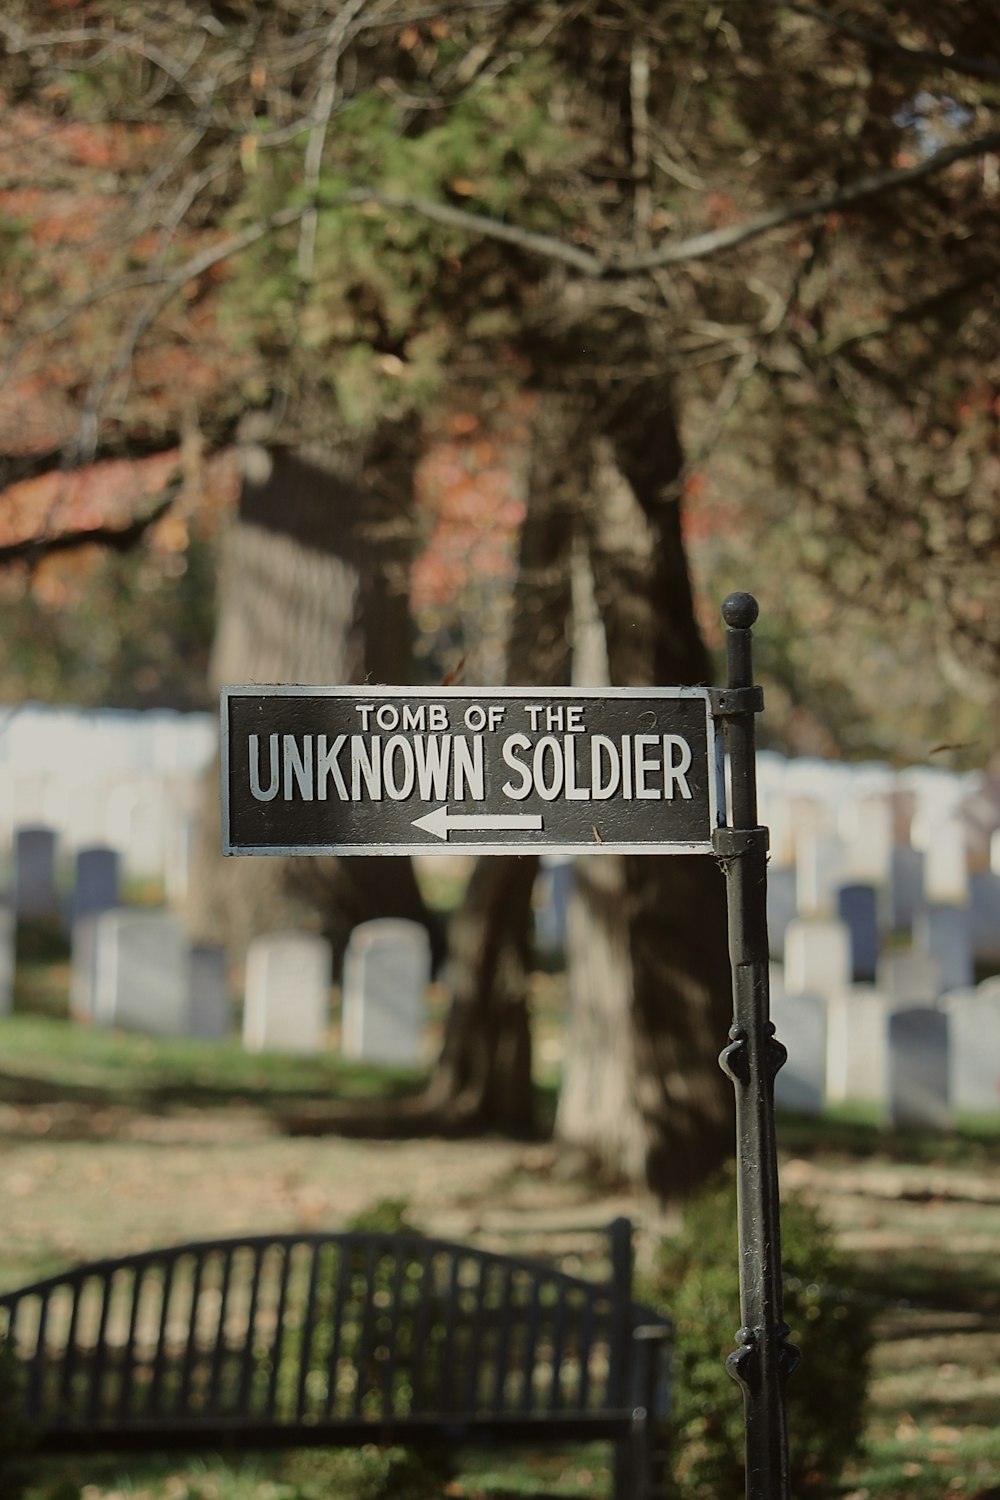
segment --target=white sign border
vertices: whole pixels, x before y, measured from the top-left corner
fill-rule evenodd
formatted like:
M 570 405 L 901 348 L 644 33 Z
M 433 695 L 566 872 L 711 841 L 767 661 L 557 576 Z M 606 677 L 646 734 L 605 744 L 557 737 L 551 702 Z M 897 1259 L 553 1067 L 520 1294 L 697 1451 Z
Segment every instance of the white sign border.
M 352 685 L 261 684 L 227 685 L 220 689 L 220 755 L 222 852 L 224 856 L 312 856 L 489 855 L 539 855 L 572 856 L 606 853 L 662 855 L 713 854 L 711 836 L 703 841 L 634 844 L 605 842 L 557 844 L 550 842 L 489 844 L 432 840 L 392 844 L 233 845 L 230 839 L 229 764 L 229 701 L 239 697 L 331 697 L 353 699 L 384 696 L 391 699 L 513 699 L 530 697 L 576 701 L 595 698 L 615 700 L 672 699 L 700 699 L 705 705 L 709 780 L 709 819 L 712 829 L 725 825 L 725 770 L 722 737 L 716 733 L 709 687 L 553 687 L 428 686 L 407 687 L 369 683 Z

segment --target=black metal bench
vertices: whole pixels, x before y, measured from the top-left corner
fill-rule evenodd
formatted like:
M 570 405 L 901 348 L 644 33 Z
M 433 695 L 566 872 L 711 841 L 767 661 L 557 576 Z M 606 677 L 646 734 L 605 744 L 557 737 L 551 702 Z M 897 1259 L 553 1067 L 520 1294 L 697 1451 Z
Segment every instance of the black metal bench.
M 409 1233 L 362 1232 L 278 1234 L 181 1245 L 87 1264 L 0 1296 L 0 1332 L 17 1359 L 29 1425 L 43 1453 L 161 1449 L 234 1451 L 311 1445 L 523 1443 L 606 1440 L 615 1444 L 615 1495 L 622 1500 L 659 1494 L 658 1416 L 665 1408 L 671 1326 L 665 1317 L 632 1301 L 631 1224 L 621 1218 L 609 1226 L 612 1271 L 608 1282 L 592 1283 L 546 1264 Z

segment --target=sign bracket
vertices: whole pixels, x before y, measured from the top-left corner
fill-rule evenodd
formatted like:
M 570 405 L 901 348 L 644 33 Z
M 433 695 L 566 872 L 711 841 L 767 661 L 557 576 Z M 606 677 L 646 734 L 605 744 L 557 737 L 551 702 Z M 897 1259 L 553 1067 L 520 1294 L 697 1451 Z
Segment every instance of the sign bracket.
M 755 714 L 763 708 L 763 690 L 753 684 L 751 629 L 758 615 L 757 601 L 747 593 L 733 593 L 722 604 L 727 650 L 728 686 L 712 692 L 713 712 L 721 720 L 730 773 L 730 825 L 715 830 L 712 845 L 726 877 L 734 1010 L 729 1042 L 719 1061 L 736 1089 L 737 1195 L 741 1326 L 726 1365 L 744 1393 L 747 1500 L 790 1500 L 786 1380 L 799 1361 L 799 1351 L 788 1342 L 789 1329 L 783 1318 L 780 1219 L 773 1080 L 788 1055 L 769 1018 L 769 952 L 766 913 L 768 831 L 758 825 L 755 760 Z

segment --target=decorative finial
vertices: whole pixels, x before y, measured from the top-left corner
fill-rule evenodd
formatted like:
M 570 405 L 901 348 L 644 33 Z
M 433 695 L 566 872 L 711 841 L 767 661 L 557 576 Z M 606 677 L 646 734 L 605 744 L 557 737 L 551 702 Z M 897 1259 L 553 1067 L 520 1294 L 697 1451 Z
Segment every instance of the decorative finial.
M 726 597 L 721 607 L 721 611 L 724 622 L 731 629 L 740 629 L 749 630 L 757 619 L 759 614 L 759 605 L 754 596 L 746 592 L 733 592 Z

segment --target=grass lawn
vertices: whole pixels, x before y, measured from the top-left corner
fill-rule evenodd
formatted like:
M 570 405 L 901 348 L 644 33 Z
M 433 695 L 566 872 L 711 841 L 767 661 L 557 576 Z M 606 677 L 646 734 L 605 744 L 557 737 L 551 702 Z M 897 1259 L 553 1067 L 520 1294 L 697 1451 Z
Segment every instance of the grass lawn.
M 488 1140 L 357 1140 L 292 1136 L 288 1120 L 324 1102 L 400 1099 L 420 1088 L 420 1075 L 348 1066 L 335 1053 L 303 1058 L 245 1054 L 237 1043 L 166 1042 L 65 1024 L 65 964 L 22 965 L 17 988 L 18 1013 L 0 1022 L 0 1286 L 9 1287 L 82 1258 L 187 1238 L 244 1231 L 339 1225 L 382 1198 L 405 1197 L 416 1222 L 453 1237 L 516 1233 L 518 1249 L 555 1250 L 554 1224 L 598 1226 L 624 1210 L 638 1223 L 641 1248 L 658 1231 L 645 1204 L 560 1173 L 558 1159 L 547 1145 Z M 869 1118 L 841 1114 L 822 1121 L 781 1119 L 782 1185 L 816 1200 L 857 1262 L 859 1290 L 877 1305 L 878 1330 L 864 1455 L 828 1493 L 846 1500 L 998 1500 L 1000 1480 L 1000 1133 L 979 1123 L 947 1136 L 888 1134 Z M 372 1500 L 381 1493 L 404 1500 L 496 1500 L 503 1496 L 606 1496 L 609 1492 L 608 1452 L 598 1446 L 513 1458 L 495 1453 L 463 1453 L 460 1469 L 413 1469 L 402 1456 L 373 1451 L 217 1459 L 102 1459 L 38 1465 L 28 1500 Z M 551 1089 L 557 1069 L 559 988 L 552 976 L 539 976 L 540 1085 Z

